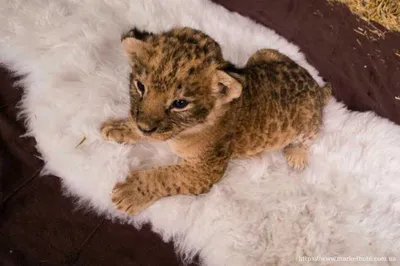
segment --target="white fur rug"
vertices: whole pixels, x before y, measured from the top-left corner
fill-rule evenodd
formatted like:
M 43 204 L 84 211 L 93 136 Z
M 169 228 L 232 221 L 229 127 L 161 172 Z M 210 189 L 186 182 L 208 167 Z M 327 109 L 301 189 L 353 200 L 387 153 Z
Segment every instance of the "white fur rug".
M 280 152 L 270 153 L 248 160 L 233 160 L 224 179 L 207 194 L 197 197 L 179 196 L 162 199 L 137 217 L 126 218 L 115 212 L 110 201 L 110 192 L 117 179 L 123 179 L 130 168 L 175 162 L 176 158 L 162 145 L 123 146 L 103 141 L 99 133 L 99 125 L 108 118 L 126 116 L 128 109 L 128 64 L 121 51 L 119 38 L 122 32 L 134 26 L 153 31 L 165 30 L 178 25 L 195 27 L 211 35 L 222 45 L 225 57 L 241 65 L 259 48 L 276 48 L 309 69 L 317 80 L 322 83 L 313 67 L 309 66 L 296 47 L 269 30 L 206 0 L 123 0 L 119 1 L 99 0 L 2 0 L 0 6 L 0 61 L 19 73 L 29 74 L 22 82 L 26 89 L 22 103 L 23 113 L 27 118 L 28 134 L 35 137 L 46 164 L 46 172 L 61 176 L 67 194 L 76 196 L 80 204 L 110 217 L 119 217 L 137 226 L 148 221 L 164 240 L 174 239 L 178 251 L 188 260 L 198 253 L 204 265 L 217 266 L 298 265 L 300 256 L 324 257 L 347 256 L 375 257 L 390 256 L 397 257 L 397 262 L 382 262 L 378 265 L 400 265 L 400 127 L 371 113 L 349 112 L 343 105 L 332 100 L 326 109 L 323 133 L 312 149 L 311 162 L 308 168 L 300 174 L 290 170 Z M 314 262 L 319 265 L 346 265 L 342 262 Z M 359 265 L 376 265 L 371 261 L 364 261 Z M 85 135 L 86 140 L 81 146 L 76 147 Z

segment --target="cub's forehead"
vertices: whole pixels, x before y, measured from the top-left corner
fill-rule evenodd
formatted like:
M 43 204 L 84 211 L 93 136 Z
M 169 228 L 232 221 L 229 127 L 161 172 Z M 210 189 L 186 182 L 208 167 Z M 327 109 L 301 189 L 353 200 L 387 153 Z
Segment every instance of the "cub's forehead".
M 219 61 L 223 60 L 220 46 L 214 39 L 202 32 L 191 28 L 178 28 L 167 32 L 153 36 L 150 40 L 151 45 L 154 50 L 155 55 L 163 57 L 167 60 L 180 61 L 182 62 L 195 60 L 212 62 L 210 61 Z
M 180 84 L 199 82 L 199 80 L 206 79 L 214 70 L 220 66 L 224 61 L 219 58 L 208 54 L 200 53 L 196 53 L 196 50 L 180 45 L 177 45 L 173 47 L 168 47 L 168 49 L 162 50 L 154 54 L 149 63 L 150 67 L 148 73 L 152 78 L 152 82 L 156 83 L 175 84 L 182 83 Z
M 147 80 L 155 89 L 164 91 L 170 88 L 189 87 L 197 87 L 198 84 L 206 82 L 211 75 L 212 71 L 225 63 L 222 54 L 219 44 L 213 39 L 202 32 L 189 28 L 179 28 L 159 34 L 154 34 L 146 41 L 149 46 L 141 64 Z
M 187 43 L 174 42 L 169 40 L 160 44 L 152 46 L 153 51 L 150 51 L 150 59 L 159 65 L 171 63 L 183 67 L 187 65 L 198 66 L 206 66 L 221 63 L 223 60 L 221 53 L 217 50 L 211 51 L 208 47 L 197 44 Z
M 213 68 L 210 65 L 206 67 L 197 63 L 191 62 L 186 64 L 182 63 L 178 68 L 173 64 L 168 65 L 168 64 L 159 67 L 158 71 L 154 71 L 149 74 L 149 80 L 152 87 L 160 91 L 173 90 L 187 91 L 193 89 L 199 89 L 208 83 L 211 79 L 211 73 Z

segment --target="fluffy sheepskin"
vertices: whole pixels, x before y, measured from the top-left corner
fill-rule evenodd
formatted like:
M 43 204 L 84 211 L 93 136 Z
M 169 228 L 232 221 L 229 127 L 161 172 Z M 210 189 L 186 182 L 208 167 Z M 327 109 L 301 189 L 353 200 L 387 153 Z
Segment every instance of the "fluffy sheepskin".
M 110 200 L 110 192 L 116 181 L 124 179 L 130 167 L 147 167 L 177 161 L 164 144 L 125 146 L 103 141 L 99 133 L 99 125 L 109 117 L 126 117 L 129 108 L 127 76 L 129 69 L 120 47 L 120 34 L 133 26 L 152 31 L 162 31 L 180 25 L 195 27 L 208 33 L 222 45 L 225 57 L 238 64 L 244 64 L 248 57 L 259 48 L 275 48 L 286 54 L 308 69 L 318 81 L 322 83 L 315 69 L 309 65 L 296 47 L 272 31 L 206 0 L 123 0 L 119 1 L 97 0 L 67 0 L 63 1 L 43 0 L 3 0 L 0 7 L 0 61 L 20 74 L 28 74 L 22 82 L 26 89 L 22 104 L 22 114 L 27 118 L 28 134 L 37 138 L 37 147 L 46 163 L 45 172 L 60 176 L 67 194 L 75 196 L 79 203 L 111 218 L 118 218 L 138 226 L 148 221 L 164 240 L 174 240 L 178 251 L 188 260 L 198 253 L 203 264 L 213 266 L 230 265 L 299 265 L 298 256 L 395 256 L 400 262 L 400 127 L 371 113 L 350 112 L 341 104 L 332 99 L 325 111 L 324 130 L 312 149 L 309 167 L 300 174 L 288 168 L 281 152 L 269 153 L 246 160 L 232 160 L 224 179 L 209 193 L 198 197 L 176 196 L 161 200 L 137 217 L 125 217 L 114 210 Z M 375 262 L 365 262 L 360 265 L 375 265 Z M 87 141 L 76 147 L 84 136 Z M 346 265 L 344 261 L 333 265 Z

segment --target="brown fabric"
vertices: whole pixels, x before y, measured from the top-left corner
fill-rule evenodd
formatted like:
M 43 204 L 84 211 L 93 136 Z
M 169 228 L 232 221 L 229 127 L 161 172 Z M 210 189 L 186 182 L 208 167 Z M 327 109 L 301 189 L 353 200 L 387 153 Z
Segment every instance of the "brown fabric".
M 22 89 L 11 87 L 14 80 L 5 69 L 0 68 L 0 265 L 92 265 L 96 266 L 107 265 L 146 265 L 151 266 L 168 265 L 172 266 L 183 265 L 175 254 L 172 243 L 165 243 L 147 227 L 137 231 L 133 226 L 116 224 L 90 213 L 79 210 L 74 210 L 72 200 L 61 195 L 60 182 L 58 178 L 53 176 L 38 177 L 43 162 L 36 157 L 35 142 L 33 138 L 19 138 L 25 131 L 22 121 L 16 122 L 16 104 L 20 100 Z
M 35 142 L 32 138 L 19 138 L 25 131 L 22 121 L 16 122 L 16 104 L 21 97 L 22 89 L 10 86 L 14 80 L 6 70 L 0 68 L 0 265 L 158 265 L 181 265 L 175 254 L 171 243 L 166 244 L 147 227 L 139 230 L 127 225 L 114 224 L 96 215 L 79 210 L 74 210 L 72 200 L 61 195 L 59 179 L 53 176 L 37 177 L 43 163 L 36 157 Z M 400 92 L 399 57 L 394 56 L 394 50 L 400 48 L 400 34 L 387 34 L 386 39 L 372 43 L 353 31 L 362 23 L 342 6 L 330 6 L 323 0 L 270 0 L 266 1 L 254 0 L 214 0 L 228 8 L 251 18 L 275 30 L 280 34 L 301 47 L 307 58 L 334 87 L 334 95 L 355 110 L 374 110 L 380 115 L 400 123 L 400 101 L 394 99 Z
M 252 19 L 270 28 L 300 47 L 305 54 L 308 60 L 320 73 L 323 77 L 333 85 L 334 95 L 337 99 L 344 102 L 350 109 L 359 111 L 372 110 L 378 114 L 400 124 L 400 101 L 394 98 L 400 95 L 400 57 L 395 55 L 395 50 L 400 49 L 400 33 L 387 33 L 385 39 L 377 41 L 371 41 L 354 31 L 359 27 L 366 27 L 366 22 L 360 20 L 343 5 L 337 4 L 329 4 L 327 0 L 228 0 L 212 0 L 230 10 Z

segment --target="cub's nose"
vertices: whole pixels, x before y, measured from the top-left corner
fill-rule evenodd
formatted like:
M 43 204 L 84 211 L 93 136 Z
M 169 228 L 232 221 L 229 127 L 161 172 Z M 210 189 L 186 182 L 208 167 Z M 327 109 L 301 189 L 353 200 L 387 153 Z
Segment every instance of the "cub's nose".
M 147 135 L 152 133 L 156 131 L 158 127 L 159 126 L 154 125 L 150 125 L 141 123 L 138 123 L 137 126 L 139 130 L 145 134 L 147 134 Z

